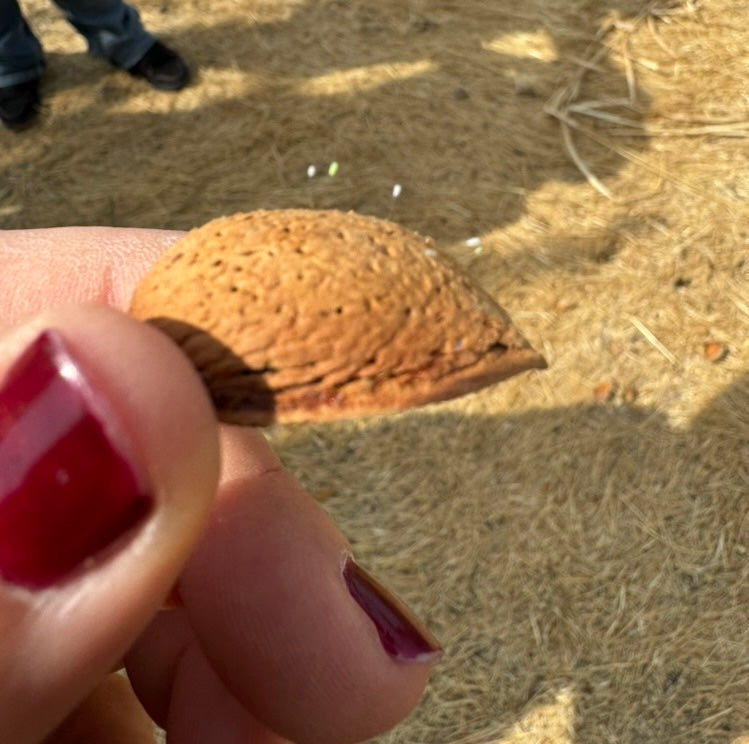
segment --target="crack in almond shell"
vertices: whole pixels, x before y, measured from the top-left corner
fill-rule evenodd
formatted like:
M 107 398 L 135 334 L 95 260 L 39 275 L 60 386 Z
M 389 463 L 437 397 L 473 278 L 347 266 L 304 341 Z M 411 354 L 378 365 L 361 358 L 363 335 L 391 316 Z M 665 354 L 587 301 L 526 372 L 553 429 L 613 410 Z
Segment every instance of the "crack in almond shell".
M 258 426 L 279 422 L 320 420 L 391 411 L 462 395 L 529 369 L 546 367 L 543 357 L 535 352 L 512 324 L 506 312 L 437 249 L 433 241 L 385 220 L 337 211 L 293 210 L 263 210 L 215 219 L 180 239 L 152 268 L 135 290 L 130 314 L 150 322 L 172 337 L 197 368 L 209 391 L 221 421 Z

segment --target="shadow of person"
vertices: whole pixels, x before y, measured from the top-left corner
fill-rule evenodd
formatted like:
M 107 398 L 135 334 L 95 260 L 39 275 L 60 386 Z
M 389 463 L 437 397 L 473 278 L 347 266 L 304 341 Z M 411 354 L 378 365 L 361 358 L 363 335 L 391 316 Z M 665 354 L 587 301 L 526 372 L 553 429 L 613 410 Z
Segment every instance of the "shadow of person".
M 294 103 L 304 109 L 306 130 L 320 134 L 329 154 L 343 144 L 350 169 L 347 207 L 396 218 L 441 240 L 452 241 L 514 222 L 523 212 L 526 197 L 548 180 L 578 182 L 583 178 L 560 145 L 558 123 L 545 114 L 545 104 L 569 76 L 578 72 L 587 47 L 598 48 L 593 39 L 597 30 L 612 11 L 642 13 L 641 4 L 622 2 L 598 3 L 594 11 L 558 1 L 520 8 L 508 3 L 488 4 L 475 0 L 460 5 L 361 1 L 300 5 L 289 19 L 258 29 L 265 41 L 255 48 L 266 61 L 249 62 L 250 67 L 271 63 L 275 74 L 302 81 L 296 88 L 316 102 L 308 113 L 302 99 Z M 631 88 L 622 71 L 605 55 L 597 58 L 595 78 L 603 83 L 607 99 L 632 97 L 628 111 L 635 121 L 646 113 L 649 99 L 645 91 Z M 424 189 L 430 208 L 416 220 L 391 199 L 390 186 L 397 182 L 409 191 Z M 621 159 L 610 152 L 597 152 L 596 164 L 609 176 L 621 166 Z M 582 30 L 584 43 L 564 35 L 574 29 Z M 298 161 L 294 172 L 303 178 L 305 161 Z M 585 92 L 594 98 L 601 89 L 592 84 Z M 303 47 L 294 51 L 287 44 L 292 39 Z M 631 142 L 636 150 L 644 145 L 644 139 Z M 313 33 L 316 28 L 325 29 L 328 35 Z
M 711 401 L 686 428 L 673 428 L 661 413 L 641 406 L 578 406 L 495 416 L 463 416 L 446 405 L 389 418 L 271 431 L 271 438 L 284 461 L 315 494 L 321 494 L 361 558 L 405 596 L 445 644 L 446 657 L 412 723 L 451 742 L 491 725 L 497 738 L 536 705 L 550 702 L 565 689 L 573 695 L 573 741 L 663 741 L 684 730 L 696 741 L 730 741 L 749 730 L 749 712 L 746 706 L 749 635 L 745 618 L 749 594 L 749 374 Z
M 199 76 L 195 85 L 175 98 L 144 91 L 141 83 L 97 63 L 88 67 L 94 89 L 53 117 L 54 129 L 29 132 L 29 160 L 3 168 L 8 176 L 22 170 L 27 191 L 36 197 L 20 202 L 12 220 L 25 226 L 74 223 L 190 227 L 220 214 L 260 207 L 312 206 L 352 209 L 393 219 L 445 241 L 456 241 L 513 223 L 523 213 L 527 196 L 550 182 L 582 182 L 582 176 L 561 147 L 557 122 L 545 114 L 544 105 L 561 83 L 578 70 L 601 17 L 614 8 L 633 14 L 640 4 L 624 1 L 601 4 L 528 3 L 520 10 L 510 2 L 443 4 L 335 0 L 295 5 L 285 17 L 251 25 L 245 16 L 176 28 L 165 40 L 186 55 Z M 627 96 L 625 75 L 604 55 L 588 78 L 585 95 Z M 601 178 L 614 173 L 623 165 L 620 156 L 593 144 L 584 154 Z M 62 58 L 52 57 L 51 67 L 58 67 L 48 86 L 50 108 L 66 85 Z M 307 178 L 308 165 L 316 163 L 321 173 L 331 160 L 341 165 L 336 178 Z M 647 108 L 647 96 L 638 89 L 630 114 L 636 120 Z M 46 188 L 33 189 L 34 176 L 23 166 L 36 165 Z M 57 207 L 44 203 L 43 193 L 55 194 Z M 49 163 L 71 162 L 72 168 L 44 167 Z M 395 182 L 403 187 L 401 198 L 391 196 Z M 80 146 L 80 131 L 88 133 L 85 152 Z M 631 146 L 643 148 L 648 140 L 639 137 Z M 577 25 L 583 39 L 569 33 Z M 84 68 L 74 70 L 78 84 Z

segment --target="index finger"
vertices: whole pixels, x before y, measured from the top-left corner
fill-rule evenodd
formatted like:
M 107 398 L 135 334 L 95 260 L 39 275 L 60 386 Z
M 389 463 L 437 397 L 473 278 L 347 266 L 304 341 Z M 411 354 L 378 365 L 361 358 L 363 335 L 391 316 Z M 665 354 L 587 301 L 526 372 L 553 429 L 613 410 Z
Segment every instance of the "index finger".
M 9 325 L 30 314 L 54 305 L 91 302 L 106 304 L 121 310 L 127 310 L 134 287 L 155 260 L 183 234 L 179 231 L 132 228 L 92 227 L 65 227 L 41 229 L 0 231 L 0 324 Z

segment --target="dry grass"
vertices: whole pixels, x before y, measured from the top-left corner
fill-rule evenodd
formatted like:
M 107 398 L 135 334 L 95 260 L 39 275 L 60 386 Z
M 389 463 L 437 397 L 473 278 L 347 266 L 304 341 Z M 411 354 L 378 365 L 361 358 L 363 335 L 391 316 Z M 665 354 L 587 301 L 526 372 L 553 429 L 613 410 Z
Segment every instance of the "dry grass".
M 740 0 L 649 2 L 630 0 L 318 0 L 231 0 L 139 3 L 148 24 L 185 52 L 201 71 L 196 85 L 175 96 L 159 95 L 83 56 L 80 43 L 45 0 L 28 0 L 29 15 L 51 54 L 44 125 L 19 137 L 0 135 L 0 218 L 6 227 L 80 223 L 187 227 L 231 210 L 285 206 L 346 207 L 391 218 L 434 235 L 501 301 L 550 362 L 549 371 L 524 376 L 470 398 L 390 418 L 275 430 L 270 436 L 285 460 L 337 518 L 363 560 L 411 602 L 442 639 L 448 652 L 417 712 L 383 741 L 527 744 L 534 742 L 716 742 L 738 744 L 749 736 L 749 333 L 749 143 L 749 11 Z M 340 164 L 337 176 L 306 177 L 309 163 L 324 172 L 331 160 Z M 716 345 L 724 345 L 728 355 L 711 362 Z

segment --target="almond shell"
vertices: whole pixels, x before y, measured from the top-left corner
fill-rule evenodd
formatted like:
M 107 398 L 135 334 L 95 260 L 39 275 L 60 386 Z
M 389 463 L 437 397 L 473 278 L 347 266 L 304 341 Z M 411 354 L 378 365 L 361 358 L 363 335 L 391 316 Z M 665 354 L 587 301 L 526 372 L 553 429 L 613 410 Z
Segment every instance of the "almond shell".
M 257 426 L 395 411 L 468 393 L 529 369 L 546 367 L 544 360 L 519 333 L 504 310 L 448 258 L 441 253 L 433 241 L 386 220 L 331 210 L 262 210 L 216 219 L 188 233 L 163 256 L 136 287 L 130 311 L 133 316 L 150 322 L 172 337 L 197 368 L 209 391 L 221 421 Z

